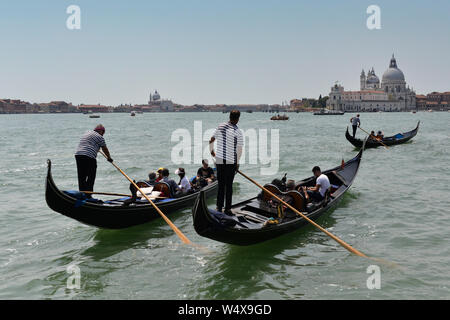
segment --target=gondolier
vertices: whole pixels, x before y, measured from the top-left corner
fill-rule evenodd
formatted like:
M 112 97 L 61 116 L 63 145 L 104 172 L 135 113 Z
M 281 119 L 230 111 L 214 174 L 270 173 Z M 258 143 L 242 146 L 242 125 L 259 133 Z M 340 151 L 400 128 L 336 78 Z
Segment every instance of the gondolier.
M 352 122 L 353 134 L 353 138 L 355 138 L 356 133 L 357 129 L 360 125 L 360 117 L 359 119 L 360 115 L 358 113 L 356 117 L 352 117 L 350 120 L 351 124 Z
M 77 167 L 79 190 L 82 191 L 93 191 L 94 184 L 96 176 L 97 161 L 96 160 L 97 154 L 101 147 L 109 162 L 113 162 L 108 149 L 104 137 L 105 129 L 103 125 L 99 124 L 92 130 L 87 131 L 82 137 L 76 151 L 75 156 Z
M 232 192 L 232 186 L 236 170 L 239 168 L 239 160 L 241 156 L 243 147 L 243 135 L 241 131 L 237 126 L 240 117 L 240 113 L 237 109 L 230 112 L 230 118 L 229 122 L 220 124 L 211 138 L 209 143 L 211 155 L 216 158 L 217 176 L 218 183 L 217 204 L 216 210 L 220 212 L 222 211 L 225 199 L 225 213 L 231 216 Z M 214 151 L 213 144 L 217 139 L 217 155 Z

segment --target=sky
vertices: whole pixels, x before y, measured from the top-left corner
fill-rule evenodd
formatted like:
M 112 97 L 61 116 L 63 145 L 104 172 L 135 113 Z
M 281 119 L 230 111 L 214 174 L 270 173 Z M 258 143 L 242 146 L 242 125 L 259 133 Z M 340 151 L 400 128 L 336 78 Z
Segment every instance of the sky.
M 20 0 L 10 1 L 0 0 L 0 98 L 13 98 L 37 103 L 59 100 L 80 104 L 145 104 L 151 90 L 158 90 L 162 97 L 184 105 L 225 103 L 234 104 L 281 103 L 295 98 L 312 97 L 329 94 L 331 86 L 337 81 L 347 90 L 359 90 L 359 77 L 362 69 L 374 68 L 380 80 L 394 52 L 399 68 L 404 72 L 407 82 L 419 95 L 436 91 L 450 91 L 450 18 L 450 1 L 384 0 L 299 1 L 289 0 L 166 0 L 162 1 L 144 0 L 70 0 Z M 69 5 L 79 5 L 81 12 L 81 30 L 67 29 L 66 22 L 70 15 L 65 12 Z M 381 12 L 381 29 L 368 30 L 366 22 L 370 15 L 366 11 L 369 5 L 379 5 Z

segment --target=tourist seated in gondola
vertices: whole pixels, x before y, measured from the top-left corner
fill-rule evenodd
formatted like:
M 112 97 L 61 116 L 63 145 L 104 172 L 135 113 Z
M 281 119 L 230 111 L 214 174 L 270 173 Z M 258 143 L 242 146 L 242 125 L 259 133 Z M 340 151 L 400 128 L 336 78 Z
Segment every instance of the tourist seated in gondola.
M 183 168 L 178 168 L 175 172 L 180 178 L 180 180 L 178 184 L 179 189 L 181 190 L 181 194 L 184 195 L 190 192 L 192 189 L 191 185 L 185 174 L 185 169 Z
M 284 194 L 279 197 L 283 200 L 283 201 L 290 205 L 295 206 L 294 201 L 295 203 L 293 196 L 289 194 Z M 285 187 L 285 192 L 294 191 L 296 191 L 295 186 L 295 181 L 291 179 L 289 179 L 286 184 Z M 282 207 L 277 210 L 282 210 L 282 216 L 285 216 L 285 210 L 290 211 L 290 209 L 288 209 L 286 205 L 280 203 L 281 206 Z M 279 213 L 279 217 L 281 217 L 280 212 Z
M 384 138 L 384 135 L 381 130 L 377 132 L 377 134 L 376 139 L 380 141 L 381 140 Z
M 295 189 L 295 181 L 291 179 L 289 179 L 286 184 L 286 191 L 296 190 Z
M 181 190 L 178 185 L 174 180 L 169 178 L 169 170 L 166 168 L 165 167 L 162 171 L 162 179 L 159 181 L 167 183 L 169 185 L 171 194 L 171 197 L 175 198 L 181 195 Z
M 283 183 L 285 191 L 281 191 L 275 183 L 270 184 L 265 186 L 268 190 L 275 194 L 278 197 L 274 197 L 268 193 L 263 192 L 260 197 L 270 209 L 273 218 L 282 219 L 289 219 L 294 218 L 297 216 L 295 212 L 291 210 L 290 205 L 298 210 L 304 211 L 305 202 L 303 197 L 296 189 L 296 185 L 294 180 L 288 180 L 287 183 Z M 279 197 L 282 201 L 276 198 Z M 279 183 L 281 180 L 277 179 Z
M 157 171 L 158 176 L 157 177 L 155 181 L 158 182 L 162 180 L 163 178 L 162 171 L 166 168 L 160 167 Z
M 371 140 L 376 140 L 376 136 L 374 131 L 372 130 L 368 139 Z
M 331 185 L 328 177 L 324 174 L 322 174 L 320 167 L 316 166 L 311 170 L 316 178 L 316 185 L 313 187 L 303 187 L 303 191 L 307 202 L 319 202 L 324 200 L 327 191 L 330 189 Z
M 197 172 L 197 176 L 193 179 L 192 184 L 197 187 L 203 187 L 211 183 L 216 180 L 215 173 L 214 175 L 214 170 L 210 167 L 207 159 L 203 159 L 202 162 L 202 167 L 199 168 Z
M 148 176 L 149 178 L 149 180 L 145 181 L 149 186 L 154 186 L 157 182 L 156 180 L 157 176 L 155 172 L 150 172 Z

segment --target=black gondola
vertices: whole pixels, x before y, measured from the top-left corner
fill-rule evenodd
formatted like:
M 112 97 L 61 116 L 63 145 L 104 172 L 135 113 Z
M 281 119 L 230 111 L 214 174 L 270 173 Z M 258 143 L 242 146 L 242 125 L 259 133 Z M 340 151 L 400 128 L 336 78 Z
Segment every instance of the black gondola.
M 302 217 L 289 210 L 284 213 L 284 217 L 279 217 L 280 209 L 269 205 L 268 200 L 270 196 L 263 193 L 259 196 L 255 197 L 232 206 L 233 215 L 229 216 L 207 208 L 204 192 L 200 192 L 193 208 L 193 221 L 196 232 L 200 235 L 221 242 L 237 245 L 251 245 L 275 238 L 294 231 L 309 223 Z M 284 194 L 293 195 L 294 207 L 314 221 L 339 203 L 345 193 L 350 187 L 358 171 L 364 147 L 355 157 L 342 165 L 323 172 L 328 176 L 332 187 L 331 191 L 322 202 L 305 204 L 303 195 L 296 191 L 290 191 Z M 316 177 L 311 177 L 296 183 L 296 189 L 302 186 L 314 186 Z M 264 186 L 274 193 L 283 194 L 273 184 Z
M 117 199 L 113 200 L 95 203 L 88 200 L 77 198 L 76 193 L 72 194 L 66 191 L 62 191 L 58 189 L 53 180 L 51 172 L 51 161 L 48 160 L 48 169 L 46 181 L 46 202 L 51 209 L 66 216 L 88 225 L 108 229 L 121 229 L 143 224 L 160 217 L 152 205 L 145 201 L 140 201 L 125 205 L 126 198 Z M 196 192 L 185 196 L 173 199 L 165 199 L 163 200 L 154 202 L 162 212 L 167 215 L 180 209 L 184 209 L 191 206 L 194 202 L 199 192 Z M 217 180 L 202 189 L 202 191 L 207 197 L 215 195 L 217 191 Z
M 385 145 L 389 146 L 401 144 L 406 142 L 413 138 L 417 133 L 419 129 L 420 121 L 419 121 L 415 129 L 411 131 L 404 133 L 399 133 L 393 136 L 383 138 L 382 140 L 383 144 L 373 139 L 368 139 L 365 148 L 374 148 Z M 352 137 L 349 132 L 347 127 L 346 135 L 346 139 L 357 148 L 361 148 L 363 144 L 363 140 Z

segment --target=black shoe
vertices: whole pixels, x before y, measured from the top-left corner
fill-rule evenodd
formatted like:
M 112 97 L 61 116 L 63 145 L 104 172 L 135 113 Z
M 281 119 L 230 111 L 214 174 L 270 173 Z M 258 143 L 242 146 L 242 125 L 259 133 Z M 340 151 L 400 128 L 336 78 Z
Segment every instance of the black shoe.
M 218 209 L 220 208 L 216 207 L 216 211 L 218 212 L 222 212 L 222 208 Z
M 226 209 L 224 212 L 225 214 L 229 216 L 233 216 L 234 214 L 230 211 L 232 210 L 227 209 L 229 210 Z

